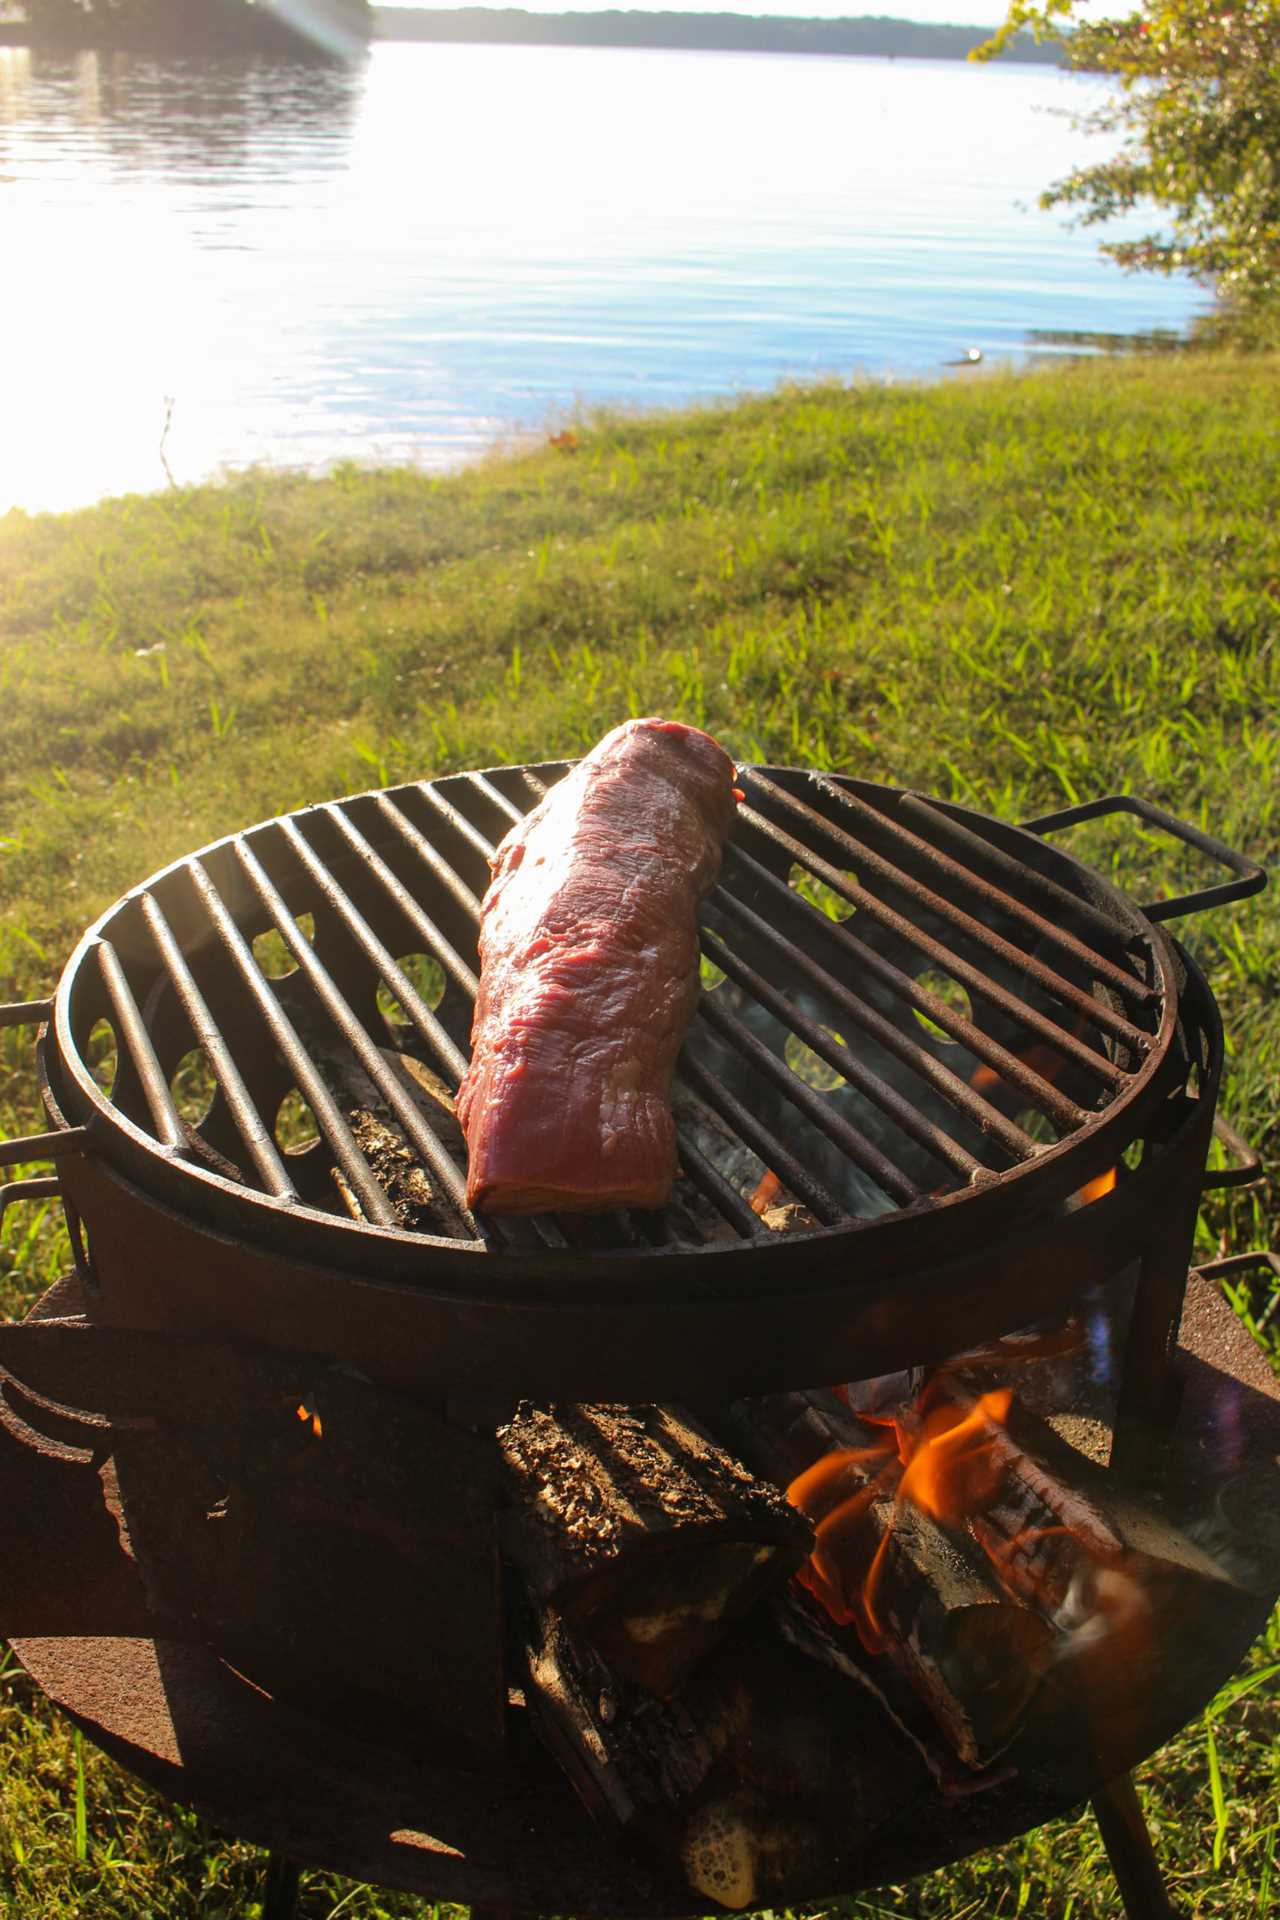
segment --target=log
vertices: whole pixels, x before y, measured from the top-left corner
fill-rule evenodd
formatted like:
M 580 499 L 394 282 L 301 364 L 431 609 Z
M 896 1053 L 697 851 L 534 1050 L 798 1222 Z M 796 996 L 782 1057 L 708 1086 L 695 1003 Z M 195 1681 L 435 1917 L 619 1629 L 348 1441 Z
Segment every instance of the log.
M 985 1769 L 975 1770 L 962 1763 L 918 1691 L 892 1660 L 868 1655 L 853 1632 L 836 1626 L 823 1607 L 795 1581 L 767 1601 L 768 1611 L 782 1639 L 809 1660 L 859 1686 L 877 1702 L 901 1737 L 913 1748 L 939 1791 L 949 1800 L 980 1794 L 1005 1781 L 1013 1770 L 1001 1759 Z
M 994 1475 L 990 1496 L 968 1528 L 1005 1590 L 1054 1626 L 1055 1654 L 1043 1686 L 1021 1728 L 1015 1755 L 1020 1767 L 1060 1780 L 1068 1763 L 1090 1782 L 1112 1778 L 1152 1744 L 1143 1729 L 1158 1724 L 1167 1688 L 1200 1663 L 1228 1620 L 1248 1608 L 1247 1582 L 1206 1544 L 1182 1531 L 1153 1496 L 1128 1487 L 1124 1475 L 1083 1457 L 1038 1416 L 1014 1401 L 1007 1425 L 981 1420 L 980 1403 L 987 1381 L 981 1374 L 947 1373 L 942 1390 L 975 1412 Z
M 332 1095 L 374 1177 L 392 1205 L 398 1226 L 410 1231 L 449 1236 L 462 1231 L 458 1210 L 438 1174 L 426 1165 L 382 1091 L 355 1058 L 337 1048 L 326 1030 L 297 1017 L 318 1072 Z M 465 1173 L 466 1148 L 454 1111 L 454 1099 L 444 1081 L 424 1063 L 411 1056 L 383 1048 L 379 1053 L 407 1102 L 418 1109 L 426 1125 L 458 1172 L 460 1182 Z M 345 1209 L 357 1219 L 363 1218 L 359 1202 L 336 1167 L 332 1178 Z
M 588 1812 L 604 1830 L 640 1844 L 669 1831 L 708 1774 L 728 1735 L 714 1720 L 701 1726 L 681 1701 L 663 1701 L 642 1690 L 627 1687 L 589 1643 L 575 1637 L 554 1610 L 530 1611 L 534 1624 L 528 1641 L 525 1698 L 535 1732 L 562 1768 Z
M 526 1696 L 536 1732 L 561 1764 L 589 1811 L 605 1831 L 644 1855 L 652 1867 L 701 1898 L 735 1910 L 776 1899 L 818 1897 L 846 1879 L 849 1861 L 870 1834 L 926 1784 L 925 1768 L 875 1700 L 861 1686 L 823 1670 L 785 1644 L 767 1621 L 752 1624 L 729 1639 L 701 1666 L 678 1700 L 660 1701 L 624 1684 L 551 1613 L 541 1616 L 530 1647 Z
M 1162 1737 L 1161 1703 L 1237 1611 L 1248 1611 L 1245 1581 L 1211 1549 L 1208 1533 L 1194 1540 L 1171 1520 L 1158 1499 L 1083 1455 L 1007 1391 L 992 1393 L 1007 1366 L 999 1359 L 988 1369 L 971 1364 L 941 1371 L 893 1416 L 895 1434 L 910 1443 L 942 1403 L 963 1416 L 965 1447 L 957 1485 L 963 1496 L 940 1526 L 941 1537 L 969 1555 L 977 1550 L 1006 1598 L 1051 1629 L 1039 1680 L 1000 1761 L 1059 1787 L 1069 1774 L 1084 1790 L 1124 1770 Z M 821 1418 L 810 1403 L 806 1430 L 811 1448 L 818 1436 L 864 1434 L 863 1422 L 845 1420 L 835 1397 L 807 1396 L 822 1403 Z M 901 1526 L 906 1513 L 928 1522 L 917 1508 L 901 1505 L 893 1523 L 904 1544 L 913 1535 Z M 889 1652 L 906 1672 L 903 1646 Z M 922 1688 L 936 1714 L 939 1697 Z M 838 1651 L 848 1652 L 833 1625 Z
M 520 1573 L 536 1611 L 554 1610 L 574 1636 L 590 1644 L 620 1676 L 663 1698 L 674 1694 L 700 1660 L 769 1587 L 779 1585 L 804 1562 L 812 1543 L 812 1528 L 773 1485 L 755 1478 L 682 1410 L 663 1406 L 568 1405 L 542 1409 L 525 1403 L 497 1434 L 505 1472 L 505 1508 L 500 1524 L 503 1549 Z
M 1170 1521 L 1152 1501 L 1134 1498 L 1120 1474 L 1101 1468 L 1074 1450 L 1041 1418 L 1014 1398 L 1005 1424 L 986 1419 L 980 1410 L 987 1383 L 979 1372 L 947 1370 L 938 1389 L 964 1408 L 979 1428 L 993 1469 L 991 1495 L 969 1525 L 1004 1585 L 1038 1611 L 1068 1627 L 1081 1625 L 1095 1609 L 1095 1590 L 1103 1573 L 1121 1571 L 1153 1592 L 1179 1573 L 1213 1583 L 1231 1579 L 1219 1562 Z
M 1052 1660 L 1057 1627 L 1007 1593 L 974 1543 L 897 1496 L 903 1471 L 890 1433 L 859 1421 L 833 1392 L 767 1396 L 735 1403 L 729 1418 L 746 1457 L 757 1469 L 791 1490 L 791 1497 L 816 1522 L 815 1550 L 799 1577 L 825 1609 L 848 1659 L 886 1658 L 909 1681 L 958 1756 L 975 1772 L 990 1768 L 1009 1747 Z

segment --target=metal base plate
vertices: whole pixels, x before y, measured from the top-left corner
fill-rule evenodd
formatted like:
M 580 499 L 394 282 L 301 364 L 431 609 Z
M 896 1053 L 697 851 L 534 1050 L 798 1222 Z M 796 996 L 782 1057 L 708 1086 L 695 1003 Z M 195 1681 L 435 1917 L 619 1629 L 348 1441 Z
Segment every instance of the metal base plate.
M 322 1700 L 309 1715 L 273 1700 L 203 1648 L 163 1639 L 20 1637 L 14 1650 L 37 1684 L 115 1759 L 162 1792 L 199 1808 L 218 1826 L 310 1865 L 441 1900 L 492 1907 L 515 1915 L 664 1916 L 690 1911 L 690 1895 L 663 1883 L 596 1832 L 513 1708 L 508 1758 L 479 1772 L 448 1767 L 411 1727 L 396 1745 L 361 1739 L 327 1721 Z M 1188 1531 L 1226 1530 L 1240 1584 L 1225 1589 L 1221 1628 L 1205 1657 L 1192 1665 L 1171 1657 L 1156 1694 L 1159 1703 L 1123 1766 L 1134 1765 L 1182 1726 L 1232 1672 L 1269 1615 L 1280 1579 L 1280 1383 L 1215 1288 L 1191 1277 L 1178 1364 L 1183 1396 L 1175 1431 L 1129 1453 L 1147 1485 Z M 1075 1805 L 1100 1783 L 1076 1779 L 1032 1787 L 1024 1777 L 961 1801 L 915 1800 L 874 1836 L 852 1875 L 859 1888 L 900 1880 L 1007 1839 Z M 795 1898 L 820 1898 L 834 1889 L 805 1888 Z

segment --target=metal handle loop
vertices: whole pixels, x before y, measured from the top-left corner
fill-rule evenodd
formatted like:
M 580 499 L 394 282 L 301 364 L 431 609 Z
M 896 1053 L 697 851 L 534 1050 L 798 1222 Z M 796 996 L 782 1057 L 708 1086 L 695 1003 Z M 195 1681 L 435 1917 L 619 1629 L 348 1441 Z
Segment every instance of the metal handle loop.
M 60 1192 L 60 1182 L 55 1176 L 28 1178 L 0 1186 L 0 1228 L 2 1230 L 5 1216 L 10 1205 L 20 1202 L 58 1196 Z
M 1210 835 L 1139 796 L 1116 794 L 1089 801 L 1021 824 L 1026 830 L 1043 835 L 1092 819 L 1116 813 L 1131 813 L 1226 867 L 1236 878 L 1173 899 L 1153 902 L 1139 909 L 1150 921 L 1158 922 L 1209 909 L 1259 892 L 1267 885 L 1267 870 Z
M 1235 1164 L 1223 1168 L 1206 1171 L 1201 1182 L 1201 1192 L 1207 1192 L 1249 1185 L 1262 1178 L 1263 1168 L 1260 1155 L 1221 1114 L 1215 1115 L 1213 1133 L 1235 1158 Z
M 88 1128 L 81 1126 L 40 1134 L 32 1134 L 0 1141 L 0 1169 L 34 1161 L 53 1160 L 80 1150 L 87 1136 Z M 9 1206 L 18 1202 L 57 1196 L 61 1190 L 58 1177 L 26 1177 L 0 1186 L 0 1229 Z M 43 1026 L 52 1017 L 53 1003 L 50 999 L 0 1004 L 0 1029 L 32 1025 Z

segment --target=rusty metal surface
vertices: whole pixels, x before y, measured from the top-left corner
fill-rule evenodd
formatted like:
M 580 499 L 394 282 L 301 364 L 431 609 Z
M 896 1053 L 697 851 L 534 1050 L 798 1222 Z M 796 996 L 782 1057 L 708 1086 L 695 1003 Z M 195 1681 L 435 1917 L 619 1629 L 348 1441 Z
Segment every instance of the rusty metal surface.
M 496 1906 L 515 1915 L 563 1913 L 628 1920 L 687 1913 L 690 1899 L 602 1841 L 539 1751 L 528 1744 L 518 1711 L 507 1758 L 476 1774 L 432 1764 L 422 1746 L 361 1738 L 328 1720 L 321 1691 L 307 1714 L 266 1697 L 204 1649 L 145 1637 L 70 1638 L 20 1637 L 16 1651 L 41 1686 L 114 1756 L 165 1793 L 203 1808 L 219 1826 L 308 1863 L 437 1899 Z M 1124 1752 L 1107 1754 L 1113 1769 L 1134 1764 L 1172 1735 L 1229 1675 L 1268 1616 L 1280 1579 L 1280 1392 L 1266 1362 L 1214 1288 L 1192 1276 L 1180 1354 L 1183 1400 L 1177 1427 L 1160 1441 L 1148 1485 L 1177 1522 L 1231 1557 L 1235 1581 L 1224 1588 L 1221 1615 L 1196 1662 L 1173 1648 L 1151 1691 L 1150 1712 Z M 958 1802 L 916 1798 L 875 1835 L 843 1889 L 797 1887 L 792 1898 L 807 1900 L 898 1880 L 1002 1841 L 1076 1804 L 1099 1782 L 1075 1777 L 1050 1788 L 1016 1781 Z M 4 1502 L 25 1498 L 23 1484 L 10 1480 Z
M 146 1634 L 210 1642 L 273 1693 L 308 1699 L 322 1692 L 345 1722 L 366 1728 L 411 1723 L 462 1751 L 492 1753 L 504 1738 L 503 1626 L 495 1528 L 497 1458 L 494 1444 L 446 1420 L 442 1409 L 376 1388 L 342 1368 L 204 1339 L 98 1328 L 66 1314 L 0 1327 L 0 1489 L 0 1632 Z
M 104 1324 L 217 1332 L 293 1352 L 340 1356 L 390 1385 L 418 1390 L 636 1399 L 705 1392 L 708 1380 L 734 1392 L 766 1391 L 829 1375 L 832 1366 L 852 1377 L 940 1358 L 977 1338 L 1007 1332 L 1072 1301 L 1080 1289 L 1144 1254 L 1153 1226 L 1201 1182 L 1222 1057 L 1221 1023 L 1201 975 L 1179 950 L 1184 980 L 1177 1008 L 1181 1065 L 1146 1118 L 1147 1145 L 1140 1166 L 1120 1168 L 1116 1191 L 1084 1208 L 1067 1196 L 1028 1211 L 1009 1207 L 1009 1191 L 1028 1169 L 1005 1178 L 1003 1225 L 974 1244 L 948 1218 L 956 1196 L 863 1224 L 836 1239 L 797 1234 L 710 1248 L 663 1247 L 658 1258 L 624 1261 L 605 1251 L 488 1253 L 465 1261 L 465 1286 L 434 1243 L 365 1226 L 357 1243 L 367 1254 L 375 1238 L 381 1258 L 355 1271 L 334 1265 L 334 1222 L 323 1219 L 314 1245 L 297 1232 L 306 1221 L 290 1215 L 290 1251 L 211 1226 L 197 1211 L 175 1209 L 122 1178 L 94 1154 L 63 1161 L 63 1191 L 73 1216 L 93 1223 L 84 1272 Z M 1119 1143 L 1094 1135 L 1102 1160 L 1081 1150 L 1057 1169 L 1069 1179 L 1092 1178 L 1112 1165 Z M 253 1236 L 259 1202 L 241 1193 L 239 1223 Z M 1199 1098 L 1182 1091 L 1188 1063 L 1200 1074 Z M 200 1194 L 184 1167 L 181 1198 Z
M 528 1263 L 513 1263 L 500 1290 L 498 1261 L 486 1262 L 472 1290 L 445 1289 L 425 1259 L 416 1286 L 360 1277 L 258 1250 L 162 1206 L 92 1159 L 67 1162 L 63 1187 L 78 1212 L 93 1222 L 94 1314 L 103 1324 L 224 1335 L 290 1352 L 335 1356 L 392 1386 L 427 1392 L 487 1393 L 514 1397 L 637 1400 L 779 1390 L 824 1377 L 856 1378 L 929 1362 L 1076 1304 L 1082 1291 L 1145 1255 L 1156 1224 L 1198 1190 L 1212 1117 L 1211 1088 L 1204 1099 L 1169 1101 L 1159 1144 L 1102 1199 L 1066 1206 L 1024 1223 L 1009 1246 L 986 1242 L 949 1257 L 944 1234 L 929 1265 L 895 1268 L 877 1237 L 878 1262 L 864 1269 L 852 1256 L 834 1275 L 814 1260 L 807 1235 L 764 1248 L 734 1247 L 727 1256 L 667 1254 L 661 1264 L 670 1286 L 658 1294 L 651 1266 L 633 1267 L 638 1288 L 605 1259 L 574 1261 L 572 1292 L 557 1269 L 540 1289 Z

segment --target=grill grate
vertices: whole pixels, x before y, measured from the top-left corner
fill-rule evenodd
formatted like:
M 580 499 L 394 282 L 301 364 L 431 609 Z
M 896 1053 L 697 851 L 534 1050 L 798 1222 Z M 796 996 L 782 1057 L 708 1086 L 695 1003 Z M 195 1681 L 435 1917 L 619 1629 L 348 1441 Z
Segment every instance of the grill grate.
M 832 777 L 749 767 L 738 774 L 745 795 L 720 880 L 705 903 L 702 948 L 713 968 L 679 1064 L 677 1098 L 682 1173 L 725 1240 L 763 1243 L 773 1231 L 751 1206 L 751 1186 L 766 1169 L 828 1230 L 984 1187 L 1085 1135 L 1138 1088 L 1158 1053 L 1169 997 L 1161 949 L 1135 914 L 1066 861 L 976 815 L 965 821 L 922 797 Z M 109 1155 L 112 1135 L 204 1179 L 230 1178 L 277 1209 L 339 1213 L 341 1184 L 363 1227 L 396 1231 L 400 1222 L 322 1067 L 338 1051 L 360 1068 L 425 1170 L 440 1204 L 441 1238 L 496 1246 L 642 1251 L 706 1239 L 688 1208 L 589 1220 L 489 1221 L 469 1214 L 457 1151 L 397 1070 L 394 1051 L 419 1057 L 452 1093 L 466 1068 L 481 898 L 494 845 L 567 769 L 559 766 L 465 774 L 317 806 L 235 836 L 168 869 L 106 914 L 65 973 L 58 997 L 58 1046 Z M 208 1116 L 193 1128 L 174 1097 L 173 1073 L 192 1048 L 202 1049 L 217 1090 Z M 312 1111 L 318 1139 L 302 1153 L 288 1152 L 276 1135 L 280 1102 L 295 1091 Z M 115 1034 L 118 1068 L 109 1101 L 88 1066 L 90 1033 L 105 1018 Z M 429 1006 L 405 956 L 427 954 L 444 978 L 443 997 Z M 285 979 L 270 975 L 254 944 L 272 931 L 293 967 Z M 379 990 L 396 1000 L 405 1024 L 393 1029 L 377 1006 Z M 823 889 L 839 920 L 811 898 Z

